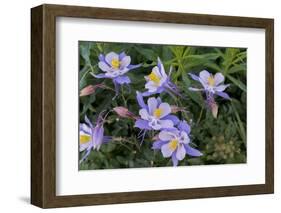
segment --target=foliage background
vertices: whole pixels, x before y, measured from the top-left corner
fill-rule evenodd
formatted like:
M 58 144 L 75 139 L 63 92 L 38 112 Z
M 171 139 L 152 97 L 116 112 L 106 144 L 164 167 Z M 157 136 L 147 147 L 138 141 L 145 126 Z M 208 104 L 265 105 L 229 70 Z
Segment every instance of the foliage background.
M 192 127 L 191 136 L 193 145 L 202 152 L 203 156 L 195 158 L 186 156 L 184 160 L 180 161 L 178 165 L 202 165 L 236 163 L 246 163 L 246 68 L 247 52 L 245 48 L 231 48 L 203 47 L 168 45 L 142 44 L 96 42 L 79 41 L 79 60 L 80 64 L 79 79 L 79 86 L 80 90 L 89 85 L 95 85 L 103 82 L 109 89 L 98 88 L 93 95 L 80 97 L 80 122 L 83 123 L 86 114 L 92 121 L 96 121 L 98 113 L 105 109 L 110 110 L 116 106 L 125 106 L 133 113 L 138 114 L 139 107 L 136 101 L 136 91 L 144 91 L 145 80 L 144 76 L 150 74 L 152 67 L 156 65 L 157 56 L 161 58 L 167 72 L 170 66 L 174 67 L 170 78 L 187 98 L 173 98 L 166 94 L 160 94 L 162 100 L 170 104 L 185 107 L 186 111 L 177 113 L 177 117 L 187 120 Z M 160 151 L 151 150 L 153 132 L 146 136 L 142 146 L 137 136 L 139 129 L 134 128 L 134 121 L 120 117 L 114 113 L 110 113 L 104 126 L 106 135 L 114 136 L 114 140 L 107 144 L 102 145 L 100 151 L 92 151 L 87 160 L 80 164 L 79 170 L 102 169 L 172 166 L 171 159 L 163 158 Z M 110 79 L 96 79 L 90 74 L 103 72 L 97 67 L 99 53 L 107 54 L 112 51 L 117 52 L 125 51 L 127 55 L 131 55 L 132 64 L 144 63 L 142 67 L 127 73 L 132 81 L 130 88 L 123 87 L 120 94 L 116 99 L 112 100 L 115 94 L 113 84 Z M 188 73 L 191 72 L 196 74 L 205 69 L 212 73 L 221 72 L 226 78 L 225 83 L 232 84 L 226 91 L 233 100 L 227 101 L 220 98 L 216 99 L 219 106 L 218 116 L 216 120 L 206 108 L 203 95 L 198 92 L 192 92 L 187 89 L 191 86 L 198 86 L 198 84 L 189 78 Z M 83 153 L 79 153 L 80 160 Z

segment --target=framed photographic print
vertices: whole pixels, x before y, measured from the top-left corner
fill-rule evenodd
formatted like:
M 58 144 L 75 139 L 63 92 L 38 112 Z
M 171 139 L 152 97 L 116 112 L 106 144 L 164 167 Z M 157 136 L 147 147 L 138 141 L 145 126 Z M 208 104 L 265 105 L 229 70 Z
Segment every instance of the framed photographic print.
M 31 204 L 44 208 L 184 199 L 273 193 L 274 189 L 274 57 L 274 23 L 272 19 L 175 13 L 56 5 L 42 5 L 31 9 L 31 61 L 32 103 L 31 180 Z

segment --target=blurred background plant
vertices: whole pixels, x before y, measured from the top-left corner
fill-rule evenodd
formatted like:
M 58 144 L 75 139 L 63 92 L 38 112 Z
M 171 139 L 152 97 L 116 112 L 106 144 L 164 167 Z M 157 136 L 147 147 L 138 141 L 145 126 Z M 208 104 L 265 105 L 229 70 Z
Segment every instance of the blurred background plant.
M 79 45 L 80 59 L 79 83 L 80 93 L 85 94 L 80 96 L 80 123 L 84 122 L 85 114 L 95 123 L 99 113 L 104 110 L 110 111 L 115 107 L 122 106 L 127 108 L 136 115 L 138 115 L 139 107 L 136 101 L 136 91 L 144 91 L 145 80 L 144 76 L 150 74 L 152 68 L 156 65 L 157 57 L 161 58 L 166 70 L 172 65 L 171 80 L 176 84 L 185 98 L 177 97 L 172 97 L 164 93 L 160 95 L 163 101 L 185 109 L 176 113 L 179 117 L 186 120 L 191 126 L 191 136 L 193 145 L 202 152 L 203 156 L 195 158 L 187 157 L 178 164 L 181 165 L 201 165 L 235 163 L 246 163 L 246 76 L 247 52 L 245 48 L 194 47 L 190 46 L 163 45 L 118 43 L 90 42 L 80 41 Z M 134 120 L 120 117 L 113 111 L 108 115 L 104 124 L 105 134 L 113 136 L 113 141 L 103 145 L 99 151 L 92 151 L 86 161 L 80 164 L 80 170 L 149 167 L 173 166 L 171 160 L 163 157 L 161 153 L 151 149 L 153 138 L 156 134 L 152 132 L 146 136 L 142 145 L 137 137 L 139 129 L 134 128 Z M 103 72 L 97 67 L 99 54 L 106 54 L 112 51 L 119 53 L 123 51 L 130 56 L 133 64 L 143 63 L 143 66 L 127 73 L 131 80 L 130 88 L 123 86 L 118 97 L 112 100 L 115 94 L 113 82 L 109 79 L 96 79 L 90 73 L 97 74 Z M 201 71 L 205 69 L 214 74 L 220 71 L 225 77 L 225 83 L 231 84 L 226 90 L 232 101 L 227 101 L 218 97 L 217 101 L 219 106 L 217 118 L 214 118 L 206 106 L 202 93 L 189 91 L 188 87 L 199 85 L 187 75 L 191 72 L 197 75 Z M 80 160 L 83 153 L 79 153 Z

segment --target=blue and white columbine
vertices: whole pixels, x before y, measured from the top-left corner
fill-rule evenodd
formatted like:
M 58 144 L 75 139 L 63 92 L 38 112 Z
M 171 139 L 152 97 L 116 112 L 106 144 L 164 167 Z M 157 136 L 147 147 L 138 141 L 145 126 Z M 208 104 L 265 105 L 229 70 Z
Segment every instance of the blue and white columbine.
M 145 88 L 148 90 L 141 95 L 145 96 L 149 96 L 155 94 L 159 94 L 163 92 L 172 93 L 180 96 L 179 91 L 175 84 L 172 83 L 170 79 L 170 75 L 172 70 L 171 68 L 170 71 L 169 75 L 166 74 L 163 64 L 160 59 L 159 57 L 157 61 L 157 66 L 153 67 L 153 68 L 150 74 L 144 77 L 147 82 L 146 81 Z
M 192 148 L 190 145 L 190 140 L 189 136 L 190 132 L 190 126 L 185 122 L 187 121 L 180 121 L 177 127 L 177 129 L 165 130 L 164 130 L 159 133 L 158 140 L 153 143 L 153 145 L 152 149 L 161 150 L 163 157 L 168 158 L 172 157 L 173 166 L 177 166 L 179 161 L 183 160 L 185 158 L 186 154 L 193 156 L 198 157 L 202 155 L 202 153 L 196 149 Z
M 208 95 L 217 95 L 222 97 L 226 99 L 230 99 L 229 95 L 223 91 L 228 87 L 229 87 L 229 84 L 223 84 L 225 78 L 222 73 L 217 73 L 213 76 L 212 74 L 205 70 L 199 73 L 199 76 L 189 73 L 189 74 L 193 80 L 200 82 L 203 87 L 204 88 L 196 88 L 190 87 L 189 89 L 192 91 L 204 91 L 208 97 Z
M 130 84 L 131 82 L 130 78 L 126 75 L 125 74 L 131 70 L 135 69 L 141 66 L 141 64 L 135 65 L 131 65 L 131 57 L 125 54 L 125 52 L 120 52 L 122 53 L 118 54 L 114 52 L 111 52 L 105 55 L 101 54 L 99 56 L 99 60 L 98 67 L 105 73 L 97 74 L 92 74 L 94 77 L 99 78 L 108 78 L 112 79 L 115 86 L 116 95 L 118 95 L 120 85 L 126 84 Z
M 142 95 L 138 92 L 137 93 L 137 99 L 139 104 L 141 108 L 139 111 L 139 114 L 141 118 L 137 119 L 134 126 L 144 130 L 153 130 L 170 129 L 174 127 L 174 125 L 178 123 L 179 121 L 177 117 L 173 115 L 170 115 L 171 111 L 171 106 L 167 103 L 162 102 L 160 98 L 155 99 L 157 98 L 154 97 L 148 98 L 147 105 L 144 103 Z
M 96 150 L 98 151 L 103 143 L 108 143 L 111 139 L 112 138 L 108 136 L 104 136 L 103 118 L 100 115 L 97 121 L 95 127 L 90 121 L 86 115 L 85 117 L 85 123 L 80 123 L 80 130 L 79 151 L 82 152 L 86 150 L 86 152 L 80 161 L 80 163 L 84 161 L 88 156 L 92 150 Z
M 224 91 L 228 86 L 229 88 L 229 84 L 224 84 L 225 77 L 224 77 L 222 73 L 217 73 L 213 76 L 212 74 L 205 70 L 199 73 L 199 76 L 189 73 L 189 74 L 193 80 L 200 82 L 203 87 L 204 88 L 196 88 L 190 87 L 189 90 L 194 91 L 201 91 L 205 92 L 206 98 L 206 102 L 207 106 L 211 111 L 215 119 L 216 117 L 217 119 L 218 107 L 218 106 L 215 100 L 215 95 L 216 95 L 228 100 L 232 100 L 231 99 L 228 94 Z

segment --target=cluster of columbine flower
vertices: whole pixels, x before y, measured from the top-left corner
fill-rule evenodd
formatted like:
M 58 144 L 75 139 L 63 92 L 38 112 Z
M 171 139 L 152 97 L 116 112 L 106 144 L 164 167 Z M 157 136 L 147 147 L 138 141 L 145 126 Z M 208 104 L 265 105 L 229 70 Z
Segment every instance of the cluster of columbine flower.
M 148 90 L 142 93 L 137 91 L 136 98 L 140 107 L 139 116 L 135 115 L 126 108 L 121 106 L 112 109 L 121 117 L 135 119 L 135 127 L 140 129 L 141 144 L 142 143 L 147 131 L 157 131 L 157 135 L 153 139 L 152 149 L 156 150 L 160 150 L 164 158 L 171 158 L 174 166 L 177 166 L 179 161 L 183 160 L 186 154 L 197 157 L 203 155 L 200 151 L 190 146 L 190 126 L 185 120 L 181 120 L 176 116 L 172 114 L 174 110 L 175 106 L 171 106 L 169 103 L 163 102 L 160 97 L 149 97 L 145 104 L 144 97 L 155 95 L 165 92 L 172 95 L 176 95 L 180 96 L 179 90 L 171 80 L 170 76 L 172 71 L 171 67 L 169 74 L 166 74 L 163 64 L 159 57 L 156 65 L 152 70 L 150 74 L 144 77 L 146 81 L 145 88 Z M 126 55 L 124 52 L 118 54 L 111 52 L 106 55 L 100 54 L 98 66 L 104 73 L 96 75 L 92 74 L 95 78 L 111 78 L 115 87 L 115 94 L 114 98 L 118 96 L 120 87 L 125 84 L 128 85 L 132 82 L 126 73 L 141 66 L 141 64 L 135 65 L 131 65 L 131 57 Z M 85 123 L 80 124 L 80 152 L 86 151 L 80 162 L 84 161 L 88 156 L 92 150 L 98 150 L 103 143 L 106 143 L 113 138 L 109 136 L 104 136 L 104 130 L 103 125 L 107 115 L 102 112 L 94 125 L 86 116 Z M 216 118 L 218 107 L 214 97 L 217 95 L 229 100 L 231 98 L 223 91 L 230 85 L 223 85 L 224 77 L 220 72 L 214 76 L 207 71 L 203 71 L 198 75 L 190 74 L 191 78 L 201 83 L 204 88 L 189 88 L 193 91 L 204 91 L 206 98 L 206 104 Z M 80 96 L 92 94 L 97 87 L 103 88 L 106 86 L 101 84 L 95 87 L 91 86 L 86 87 L 80 92 Z

